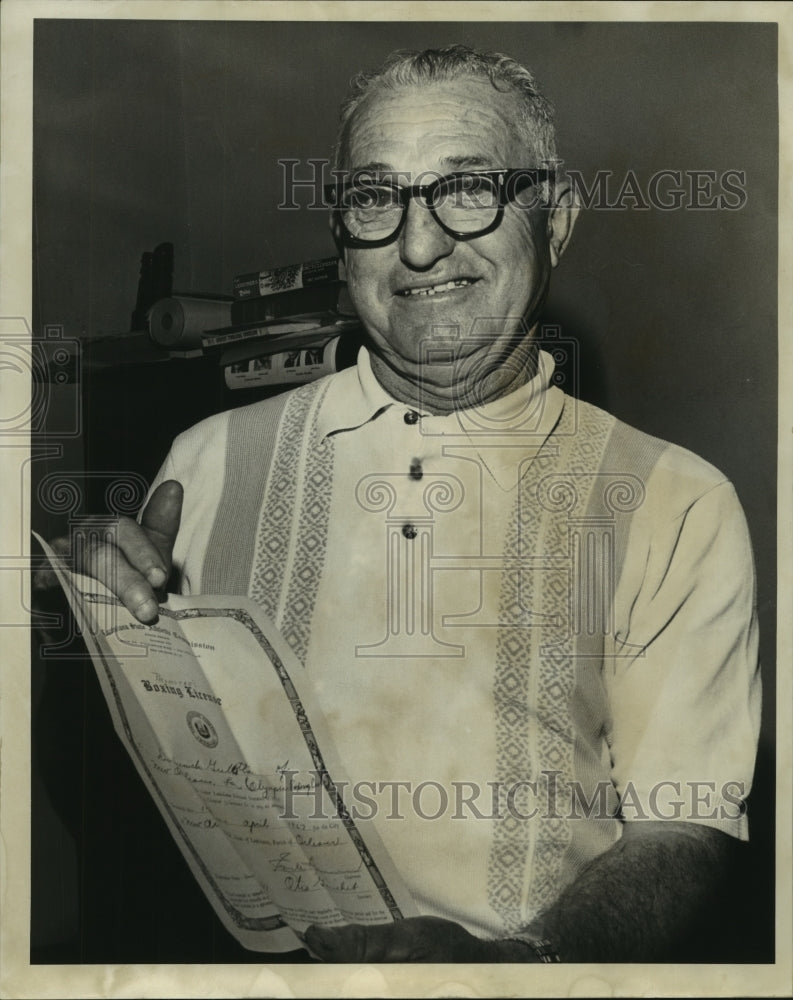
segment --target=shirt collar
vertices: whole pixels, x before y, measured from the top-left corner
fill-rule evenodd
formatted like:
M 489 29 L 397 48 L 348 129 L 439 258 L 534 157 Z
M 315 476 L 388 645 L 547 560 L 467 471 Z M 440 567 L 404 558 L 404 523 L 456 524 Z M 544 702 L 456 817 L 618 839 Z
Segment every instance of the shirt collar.
M 486 468 L 503 489 L 511 489 L 525 471 L 527 454 L 542 443 L 558 421 L 564 404 L 564 394 L 551 384 L 554 368 L 553 357 L 541 350 L 538 356 L 538 369 L 535 377 L 510 394 L 476 408 L 456 411 L 448 415 L 436 416 L 420 411 L 423 431 L 441 435 L 463 435 L 476 449 Z M 409 408 L 388 394 L 373 375 L 368 351 L 362 346 L 355 367 L 342 371 L 332 381 L 319 410 L 317 424 L 321 438 L 342 431 L 350 431 L 376 419 L 391 407 Z
M 320 407 L 317 419 L 317 426 L 321 439 L 336 432 L 355 429 L 375 418 L 387 408 L 399 404 L 380 385 L 372 373 L 368 350 L 364 347 L 360 347 L 356 366 L 342 371 L 333 379 Z

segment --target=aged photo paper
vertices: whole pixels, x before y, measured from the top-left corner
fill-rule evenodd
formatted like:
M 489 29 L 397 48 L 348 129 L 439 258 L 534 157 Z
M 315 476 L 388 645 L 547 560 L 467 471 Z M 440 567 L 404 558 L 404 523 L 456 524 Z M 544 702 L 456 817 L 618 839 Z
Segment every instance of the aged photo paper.
M 613 996 L 781 996 L 793 993 L 793 614 L 793 334 L 791 107 L 793 100 L 793 3 L 755 3 L 331 2 L 292 4 L 266 0 L 6 0 L 0 7 L 0 305 L 0 997 Z M 135 619 L 87 578 L 62 575 L 69 603 L 47 575 L 46 542 L 73 529 L 86 514 L 136 515 L 175 436 L 207 416 L 343 368 L 344 331 L 300 317 L 284 321 L 282 353 L 256 351 L 249 322 L 224 335 L 235 282 L 268 269 L 334 257 L 326 206 L 316 204 L 335 138 L 339 104 L 354 73 L 376 67 L 392 51 L 455 44 L 507 53 L 533 69 L 555 107 L 560 159 L 575 183 L 582 212 L 542 312 L 541 349 L 555 361 L 559 388 L 645 432 L 702 456 L 732 482 L 745 513 L 755 557 L 763 698 L 756 772 L 748 804 L 750 858 L 734 881 L 735 961 L 669 964 L 319 964 L 297 950 L 310 923 L 387 922 L 423 912 L 411 895 L 409 858 L 394 856 L 365 813 L 347 809 L 351 784 L 331 735 L 334 709 L 304 681 L 292 647 L 256 606 L 213 589 L 214 596 L 170 596 L 142 648 Z M 448 660 L 437 690 L 452 690 L 461 622 L 439 605 L 436 626 L 424 621 L 417 580 L 442 583 L 461 568 L 432 550 L 428 524 L 398 526 L 425 546 L 414 567 L 399 563 L 382 601 L 382 639 L 361 629 L 356 652 L 386 671 L 390 650 L 420 632 Z M 155 364 L 138 282 L 165 251 L 170 294 L 205 319 L 202 337 L 163 324 Z M 388 485 L 374 479 L 360 488 L 362 510 L 383 510 Z M 363 750 L 393 721 L 373 718 L 355 734 Z M 432 503 L 456 504 L 451 478 Z M 488 621 L 472 599 L 457 617 Z M 465 579 L 483 591 L 489 564 Z M 390 521 L 383 545 L 402 544 Z M 334 609 L 320 609 L 331 635 Z

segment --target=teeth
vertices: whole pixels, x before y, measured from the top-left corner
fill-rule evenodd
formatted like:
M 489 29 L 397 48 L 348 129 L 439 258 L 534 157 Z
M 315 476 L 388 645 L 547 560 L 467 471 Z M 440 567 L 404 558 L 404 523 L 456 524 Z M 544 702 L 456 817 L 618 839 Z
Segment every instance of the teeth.
M 443 284 L 430 286 L 430 287 L 418 289 L 410 289 L 404 290 L 401 294 L 409 296 L 432 296 L 439 292 L 452 289 L 458 287 L 464 287 L 473 283 L 468 279 L 462 278 L 460 279 L 453 279 Z

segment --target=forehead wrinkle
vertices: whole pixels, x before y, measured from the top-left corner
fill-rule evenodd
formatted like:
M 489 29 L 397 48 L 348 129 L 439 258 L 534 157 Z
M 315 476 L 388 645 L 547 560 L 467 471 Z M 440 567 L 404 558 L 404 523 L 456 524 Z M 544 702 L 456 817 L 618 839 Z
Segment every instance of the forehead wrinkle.
M 479 121 L 485 125 L 495 120 L 508 127 L 518 107 L 517 95 L 507 92 L 496 91 L 488 82 L 473 77 L 430 84 L 402 86 L 392 90 L 376 90 L 360 105 L 352 122 L 371 113 L 376 107 L 378 114 L 399 119 L 407 115 L 411 124 L 420 119 L 432 120 L 440 115 L 447 115 L 455 122 L 467 127 Z
M 376 91 L 359 109 L 350 126 L 348 150 L 357 158 L 371 160 L 391 159 L 388 147 L 399 147 L 401 156 L 405 155 L 406 147 L 412 145 L 417 154 L 454 144 L 458 149 L 446 156 L 436 157 L 436 161 L 453 160 L 456 164 L 468 157 L 478 161 L 477 165 L 508 166 L 503 160 L 507 150 L 514 149 L 517 139 L 513 122 L 518 113 L 517 100 L 512 95 L 496 92 L 487 81 L 468 79 L 427 86 L 402 87 L 394 91 Z
M 350 146 L 349 169 L 354 172 L 359 170 L 388 171 L 404 171 L 412 166 L 404 157 L 432 160 L 432 169 L 440 168 L 441 172 L 451 172 L 468 169 L 494 169 L 512 166 L 507 160 L 516 159 L 514 138 L 508 134 L 496 137 L 492 135 L 488 137 L 462 134 L 430 134 L 406 136 L 374 136 L 370 131 L 361 146 L 357 145 L 354 136 Z
M 351 167 L 349 172 L 356 174 L 361 173 L 370 173 L 375 175 L 382 173 L 394 172 L 396 169 L 393 165 L 382 161 L 369 161 L 363 164 Z

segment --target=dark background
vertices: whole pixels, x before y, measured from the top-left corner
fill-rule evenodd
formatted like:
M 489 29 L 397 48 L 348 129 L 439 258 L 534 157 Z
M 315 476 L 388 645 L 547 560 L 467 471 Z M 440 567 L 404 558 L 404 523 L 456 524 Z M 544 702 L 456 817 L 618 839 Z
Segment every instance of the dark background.
M 234 274 L 335 253 L 322 212 L 308 210 L 309 193 L 297 194 L 301 210 L 283 211 L 281 157 L 304 161 L 331 155 L 338 103 L 355 71 L 377 65 L 390 50 L 461 42 L 506 52 L 531 67 L 557 107 L 559 156 L 590 181 L 599 169 L 613 171 L 613 194 L 630 168 L 644 185 L 661 169 L 745 171 L 747 203 L 740 211 L 585 210 L 552 287 L 545 318 L 578 342 L 580 370 L 571 389 L 632 425 L 692 449 L 732 479 L 746 511 L 756 552 L 765 698 L 758 775 L 750 806 L 753 844 L 743 882 L 751 887 L 751 923 L 745 960 L 770 961 L 772 948 L 777 322 L 777 40 L 775 24 L 639 23 L 263 23 L 41 20 L 36 22 L 34 58 L 34 336 L 54 324 L 83 345 L 128 331 L 141 253 L 166 240 L 175 244 L 175 290 L 229 294 Z M 228 945 L 143 795 L 127 790 L 137 780 L 110 732 L 84 663 L 35 663 L 34 774 L 32 947 L 34 961 L 234 961 L 250 957 Z M 63 441 L 60 458 L 33 463 L 39 479 L 61 468 L 76 477 L 97 468 L 152 477 L 173 434 L 229 400 L 217 390 L 217 372 L 186 363 L 78 374 L 84 408 L 81 434 Z M 69 423 L 57 408 L 74 406 L 74 395 L 52 386 L 49 430 Z M 84 720 L 57 742 L 51 732 L 64 716 Z M 44 535 L 54 533 L 56 519 L 33 501 Z M 187 910 L 196 923 L 174 936 Z

